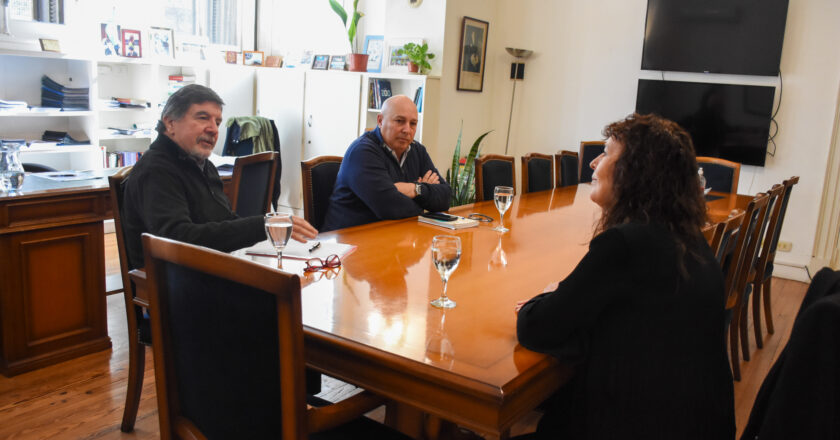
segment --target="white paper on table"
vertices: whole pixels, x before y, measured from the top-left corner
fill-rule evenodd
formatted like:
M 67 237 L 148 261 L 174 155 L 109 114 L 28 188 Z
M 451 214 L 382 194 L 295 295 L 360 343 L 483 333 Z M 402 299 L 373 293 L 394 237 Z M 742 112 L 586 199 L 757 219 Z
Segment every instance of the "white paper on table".
M 338 255 L 342 259 L 354 251 L 356 246 L 347 244 L 339 243 L 333 241 L 313 240 L 303 243 L 290 239 L 282 253 L 283 258 L 306 260 L 312 258 L 319 258 L 324 259 L 333 254 Z M 267 256 L 272 257 L 276 256 L 276 251 L 269 241 L 265 240 L 245 249 L 245 254 L 252 255 Z M 320 243 L 320 246 L 310 252 L 310 250 L 316 243 Z

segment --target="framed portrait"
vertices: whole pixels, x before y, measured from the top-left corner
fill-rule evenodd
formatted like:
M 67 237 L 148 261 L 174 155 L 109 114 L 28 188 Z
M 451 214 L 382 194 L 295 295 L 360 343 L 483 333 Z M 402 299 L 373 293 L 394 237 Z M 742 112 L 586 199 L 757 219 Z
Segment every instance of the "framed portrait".
M 150 41 L 151 53 L 154 58 L 165 60 L 169 60 L 174 59 L 174 41 L 172 29 L 156 27 L 150 27 L 148 34 L 148 40 Z
M 367 67 L 367 72 L 381 72 L 382 68 L 382 61 L 385 50 L 384 35 L 367 35 L 365 39 L 364 53 L 369 55 Z
M 102 46 L 103 54 L 107 57 L 118 57 L 122 55 L 122 44 L 121 39 L 120 26 L 112 23 L 101 23 L 100 28 L 101 48 Z
M 245 65 L 258 66 L 262 66 L 264 63 L 264 52 L 260 51 L 243 51 L 243 64 Z
M 486 48 L 489 26 L 488 22 L 468 17 L 463 17 L 460 52 L 459 58 L 457 90 L 482 92 L 483 88 L 483 84 L 486 56 Z
M 225 51 L 225 62 L 228 64 L 238 64 L 238 54 L 240 54 L 236 51 Z
M 333 55 L 330 60 L 329 69 L 332 70 L 345 70 L 346 62 L 346 55 Z
M 138 58 L 142 57 L 141 36 L 140 30 L 122 29 L 121 33 L 122 41 L 123 56 L 126 57 Z
M 312 70 L 327 70 L 329 62 L 330 56 L 328 55 L 314 55 L 312 66 Z
M 383 70 L 387 72 L 401 73 L 407 73 L 409 60 L 407 56 L 405 55 L 400 56 L 395 53 L 407 43 L 411 42 L 419 45 L 423 44 L 423 38 L 400 38 L 398 39 L 389 39 L 387 43 L 387 62 Z

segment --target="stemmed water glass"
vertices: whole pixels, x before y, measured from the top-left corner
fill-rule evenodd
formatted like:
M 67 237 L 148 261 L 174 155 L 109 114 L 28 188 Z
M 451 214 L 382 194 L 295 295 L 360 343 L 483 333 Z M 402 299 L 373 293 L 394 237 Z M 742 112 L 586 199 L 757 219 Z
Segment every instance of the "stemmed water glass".
M 430 302 L 432 305 L 439 308 L 454 308 L 456 303 L 447 297 L 446 291 L 448 280 L 452 273 L 457 267 L 460 261 L 461 253 L 461 239 L 455 236 L 443 235 L 433 237 L 432 248 L 432 256 L 435 267 L 440 275 L 443 282 L 443 291 L 441 297 Z
M 276 251 L 278 260 L 278 267 L 281 263 L 282 257 L 282 253 L 291 235 L 293 227 L 292 219 L 290 214 L 272 212 L 265 214 L 265 230 L 269 241 Z
M 509 208 L 512 202 L 514 194 L 514 191 L 512 187 L 502 186 L 496 186 L 494 190 L 494 202 L 500 214 L 500 224 L 491 230 L 505 233 L 510 230 L 504 226 L 504 214 Z

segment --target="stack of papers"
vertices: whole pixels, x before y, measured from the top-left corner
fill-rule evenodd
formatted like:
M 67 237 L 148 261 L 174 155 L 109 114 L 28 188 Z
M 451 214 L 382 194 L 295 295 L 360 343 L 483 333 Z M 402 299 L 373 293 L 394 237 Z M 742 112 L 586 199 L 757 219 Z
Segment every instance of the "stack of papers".
M 354 250 L 357 246 L 342 243 L 314 240 L 303 243 L 290 239 L 285 248 L 282 254 L 283 258 L 306 260 L 313 258 L 319 258 L 324 259 L 331 255 L 338 255 L 342 260 Z M 276 252 L 272 245 L 266 240 L 244 250 L 245 254 L 250 255 L 276 257 Z
M 6 111 L 11 112 L 26 111 L 28 108 L 28 104 L 24 101 L 9 101 L 0 99 L 0 112 Z
M 89 88 L 71 88 L 63 86 L 45 75 L 42 78 L 41 94 L 43 107 L 61 108 L 63 110 L 89 110 Z

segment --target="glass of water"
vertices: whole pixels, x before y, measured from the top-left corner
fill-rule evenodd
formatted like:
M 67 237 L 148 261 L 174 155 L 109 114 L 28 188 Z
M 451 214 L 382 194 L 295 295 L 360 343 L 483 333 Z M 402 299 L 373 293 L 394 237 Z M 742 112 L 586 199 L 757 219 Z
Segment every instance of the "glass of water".
M 504 214 L 509 208 L 512 203 L 514 192 L 513 187 L 501 186 L 496 186 L 494 190 L 494 202 L 500 214 L 500 224 L 492 230 L 502 232 L 506 232 L 510 230 L 504 226 Z
M 0 142 L 0 192 L 17 192 L 23 183 L 24 177 L 24 170 L 19 155 L 21 144 L 13 142 Z
M 290 214 L 273 212 L 265 214 L 265 230 L 269 241 L 277 252 L 278 264 L 280 264 L 283 251 L 291 235 L 293 227 L 292 219 Z
M 432 305 L 439 308 L 454 308 L 457 304 L 446 296 L 448 279 L 457 267 L 460 261 L 461 253 L 461 242 L 459 237 L 447 235 L 440 235 L 433 238 L 432 247 L 432 257 L 434 265 L 440 276 L 443 282 L 443 291 L 441 297 L 430 302 Z

